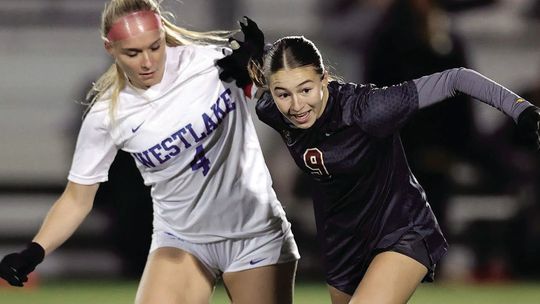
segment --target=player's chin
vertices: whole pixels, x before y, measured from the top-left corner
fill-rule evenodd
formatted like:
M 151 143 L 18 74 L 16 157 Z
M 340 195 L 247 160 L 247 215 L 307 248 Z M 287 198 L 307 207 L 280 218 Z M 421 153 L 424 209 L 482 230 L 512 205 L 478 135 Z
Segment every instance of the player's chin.
M 150 87 L 160 82 L 158 81 L 157 80 L 152 78 L 153 79 L 145 79 L 141 80 L 141 81 L 145 87 L 149 88 Z

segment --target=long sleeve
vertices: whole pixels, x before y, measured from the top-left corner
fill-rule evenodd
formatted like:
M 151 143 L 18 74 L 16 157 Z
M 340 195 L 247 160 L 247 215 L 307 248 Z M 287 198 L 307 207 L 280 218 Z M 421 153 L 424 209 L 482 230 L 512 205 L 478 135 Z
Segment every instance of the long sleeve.
M 532 104 L 530 103 L 513 92 L 473 70 L 464 68 L 456 68 L 426 76 L 413 80 L 417 88 L 418 94 L 418 104 L 420 109 L 444 100 L 457 94 L 458 92 L 463 93 L 489 105 L 496 108 L 512 118 L 517 122 L 518 115 L 524 110 Z

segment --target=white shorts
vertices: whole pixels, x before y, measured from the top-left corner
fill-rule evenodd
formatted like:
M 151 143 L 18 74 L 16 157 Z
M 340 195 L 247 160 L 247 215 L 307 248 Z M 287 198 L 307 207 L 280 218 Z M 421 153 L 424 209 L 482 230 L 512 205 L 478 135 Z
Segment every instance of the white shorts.
M 184 240 L 168 232 L 160 231 L 156 231 L 153 233 L 150 253 L 159 248 L 166 247 L 172 247 L 180 249 L 189 253 L 196 257 L 207 269 L 214 276 L 214 280 L 220 277 L 222 273 L 240 271 L 270 265 L 289 262 L 298 260 L 300 257 L 292 232 L 289 228 L 286 232 L 279 230 L 255 237 L 242 239 L 232 239 L 209 243 L 192 243 Z

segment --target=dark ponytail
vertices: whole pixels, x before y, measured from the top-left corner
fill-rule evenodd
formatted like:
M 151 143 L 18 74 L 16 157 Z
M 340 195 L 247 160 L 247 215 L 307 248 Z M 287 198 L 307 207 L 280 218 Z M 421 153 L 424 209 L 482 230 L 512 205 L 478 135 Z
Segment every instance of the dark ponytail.
M 262 66 L 252 62 L 248 65 L 248 69 L 251 78 L 257 87 L 268 89 L 268 78 L 276 72 L 282 69 L 292 69 L 307 66 L 313 66 L 316 72 L 322 76 L 325 70 L 321 54 L 314 44 L 303 36 L 289 36 L 280 39 L 273 43 L 271 47 L 266 52 L 263 58 L 263 62 Z

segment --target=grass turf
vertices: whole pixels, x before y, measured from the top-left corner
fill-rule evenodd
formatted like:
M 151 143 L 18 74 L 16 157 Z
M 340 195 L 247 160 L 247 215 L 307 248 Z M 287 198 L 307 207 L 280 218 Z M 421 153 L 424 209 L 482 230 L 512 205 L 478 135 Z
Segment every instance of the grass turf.
M 136 289 L 136 282 L 45 282 L 41 286 L 31 289 L 0 286 L 0 303 L 13 304 L 122 304 L 133 303 L 134 296 Z M 449 284 L 438 283 L 421 285 L 409 303 L 414 304 L 440 303 L 451 304 L 457 303 L 486 304 L 505 304 L 509 303 L 530 304 L 540 304 L 540 283 L 487 284 L 479 285 Z M 317 283 L 306 283 L 298 282 L 295 292 L 295 304 L 326 304 L 330 302 L 325 286 Z M 222 286 L 218 286 L 214 295 L 212 304 L 230 303 Z

